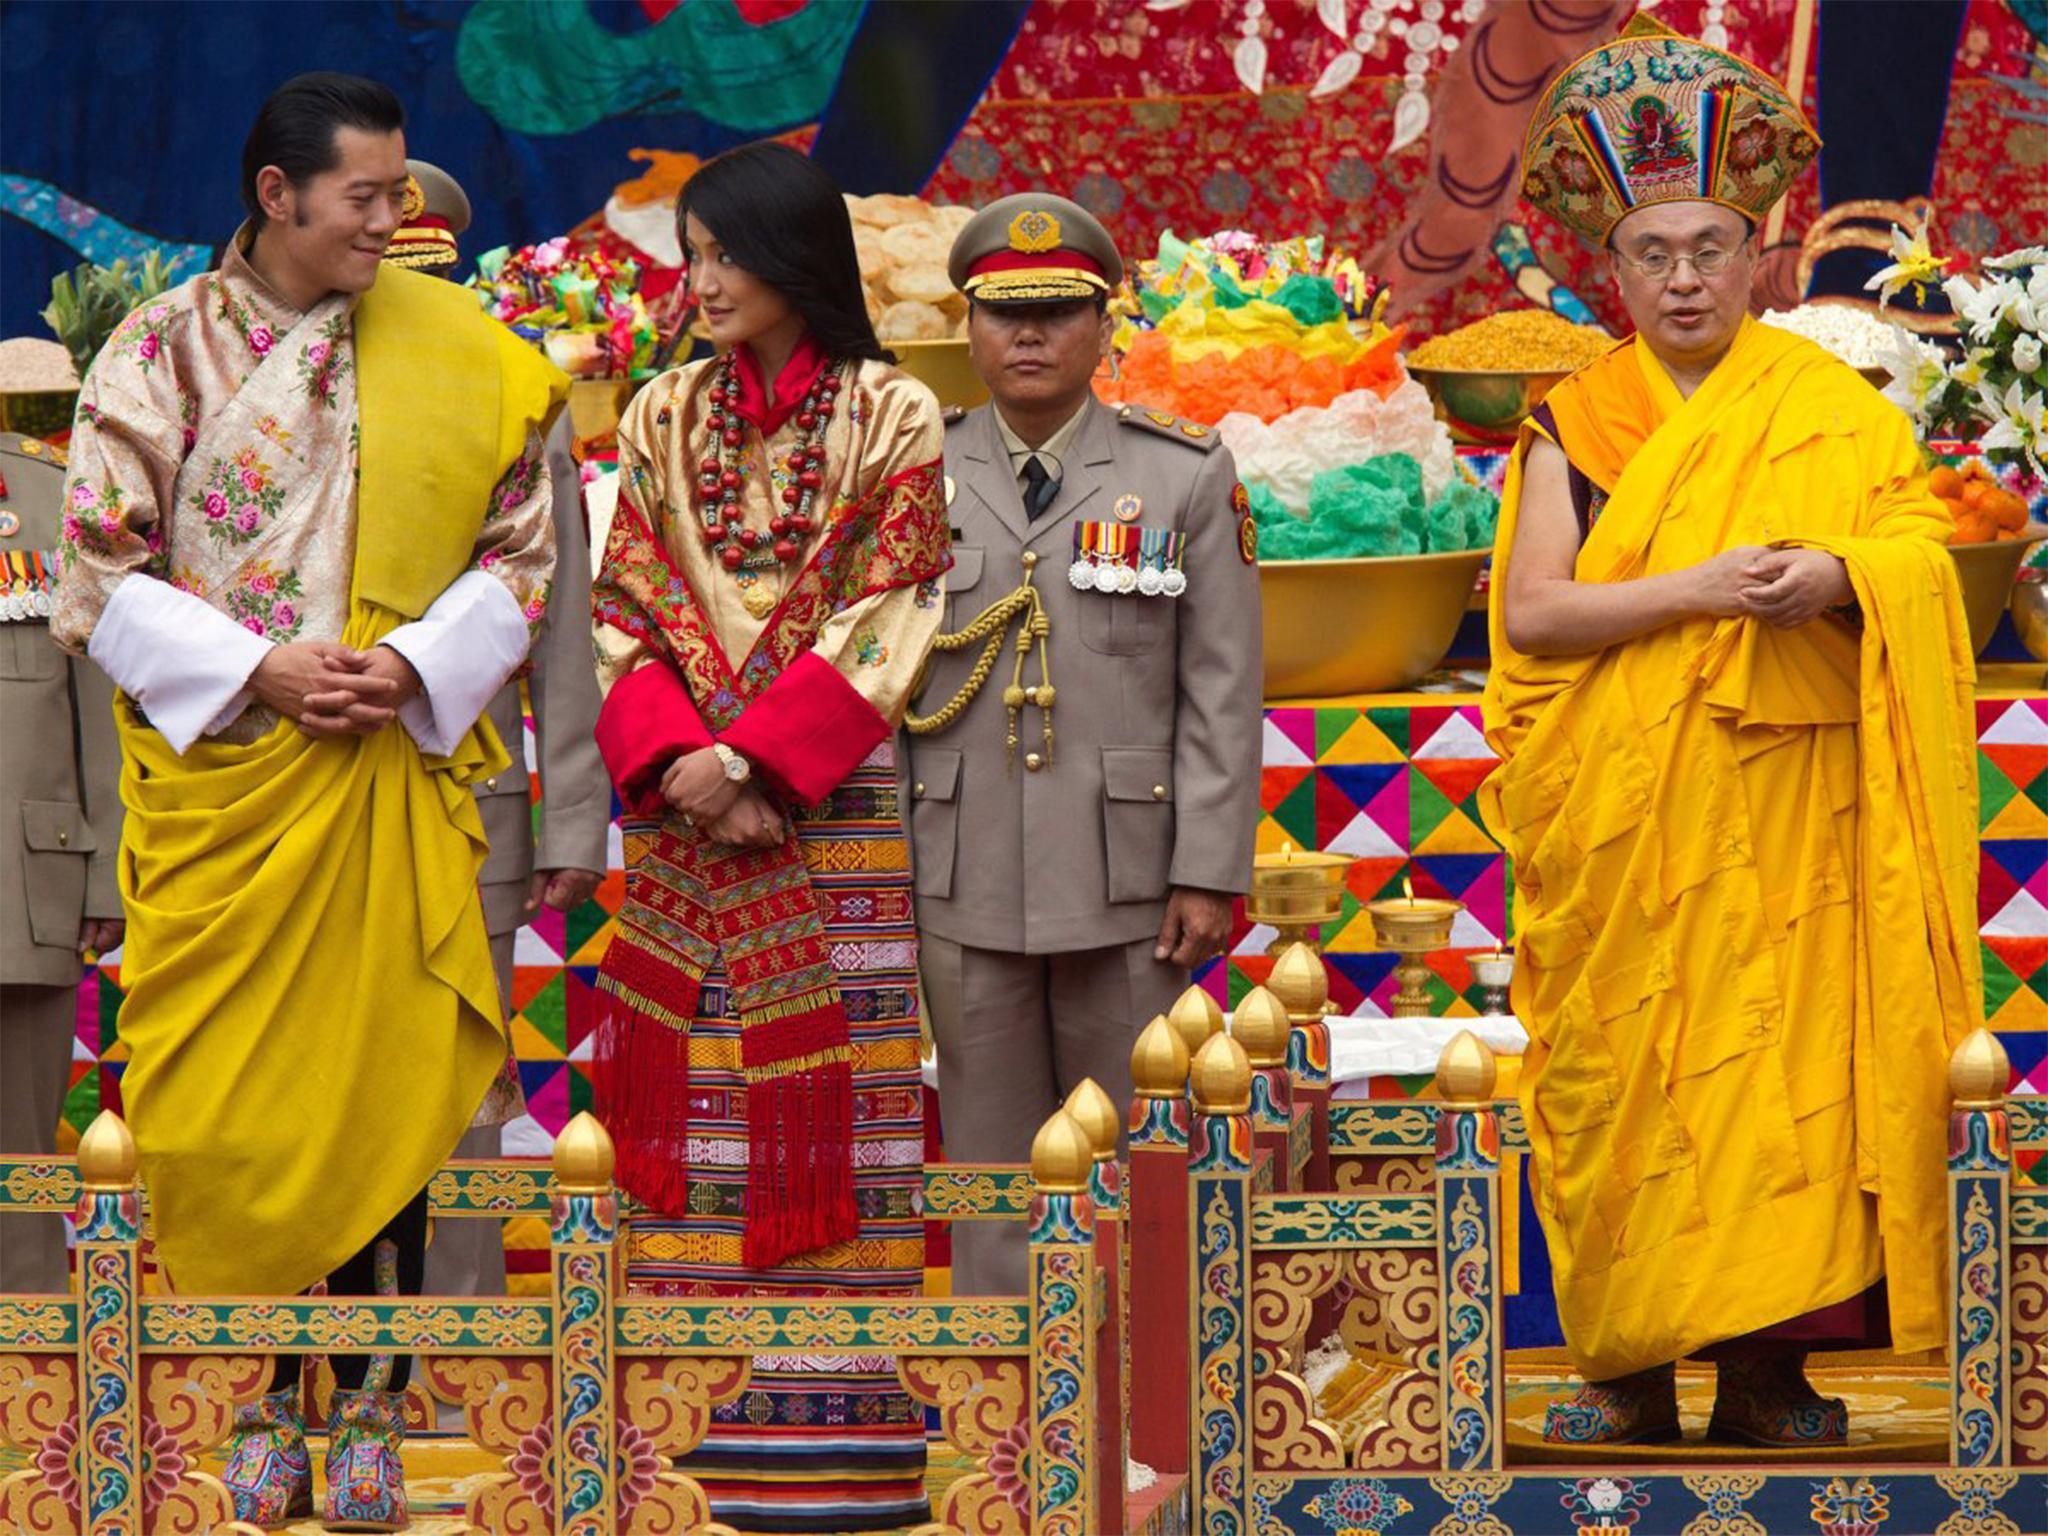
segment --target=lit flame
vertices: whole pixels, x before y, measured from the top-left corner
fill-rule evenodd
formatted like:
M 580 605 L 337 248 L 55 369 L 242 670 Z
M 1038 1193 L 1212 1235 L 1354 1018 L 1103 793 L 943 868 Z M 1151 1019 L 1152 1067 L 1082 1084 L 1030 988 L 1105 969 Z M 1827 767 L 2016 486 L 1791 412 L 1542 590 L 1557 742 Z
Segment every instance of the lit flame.
M 1411 878 L 1404 877 L 1403 884 L 1404 897 L 1410 904 L 1414 904 L 1415 898 Z

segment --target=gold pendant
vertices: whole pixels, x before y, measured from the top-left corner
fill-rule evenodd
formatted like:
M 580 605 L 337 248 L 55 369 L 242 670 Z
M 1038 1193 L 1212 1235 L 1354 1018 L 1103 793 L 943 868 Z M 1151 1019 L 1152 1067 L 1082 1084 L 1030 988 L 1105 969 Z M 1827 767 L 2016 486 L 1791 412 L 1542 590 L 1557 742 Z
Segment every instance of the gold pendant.
M 766 619 L 778 604 L 778 594 L 763 580 L 757 576 L 754 581 L 742 589 L 742 602 L 749 615 L 757 619 Z

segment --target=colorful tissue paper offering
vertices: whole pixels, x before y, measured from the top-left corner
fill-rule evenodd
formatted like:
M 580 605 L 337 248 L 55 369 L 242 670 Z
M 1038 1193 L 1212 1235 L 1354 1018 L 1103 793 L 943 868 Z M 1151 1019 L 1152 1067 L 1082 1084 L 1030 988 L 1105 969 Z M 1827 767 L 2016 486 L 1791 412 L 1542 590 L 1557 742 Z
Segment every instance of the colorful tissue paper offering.
M 565 236 L 515 250 L 502 247 L 481 255 L 473 284 L 487 311 L 524 337 L 540 345 L 552 361 L 575 377 L 626 376 L 652 366 L 659 337 L 638 290 L 640 271 L 632 260 L 616 260 L 599 250 L 576 246 Z
M 1299 237 L 1268 246 L 1245 232 L 1229 231 L 1193 243 L 1162 235 L 1158 257 L 1139 264 L 1117 333 L 1118 363 L 1115 376 L 1098 380 L 1098 393 L 1111 402 L 1136 403 L 1212 424 L 1237 411 L 1270 421 L 1294 409 L 1327 404 L 1357 389 L 1389 395 L 1405 378 L 1397 356 L 1402 334 L 1378 322 L 1384 292 L 1347 257 L 1326 255 L 1320 237 Z

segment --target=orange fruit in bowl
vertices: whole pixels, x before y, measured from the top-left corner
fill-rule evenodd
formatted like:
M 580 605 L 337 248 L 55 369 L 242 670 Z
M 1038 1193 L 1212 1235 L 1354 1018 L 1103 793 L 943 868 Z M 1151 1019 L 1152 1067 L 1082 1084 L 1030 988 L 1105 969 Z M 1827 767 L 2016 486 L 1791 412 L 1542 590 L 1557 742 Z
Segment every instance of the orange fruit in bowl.
M 1928 489 L 1935 497 L 1952 501 L 1959 498 L 1964 488 L 1963 478 L 1953 466 L 1943 464 L 1937 467 L 1929 474 Z

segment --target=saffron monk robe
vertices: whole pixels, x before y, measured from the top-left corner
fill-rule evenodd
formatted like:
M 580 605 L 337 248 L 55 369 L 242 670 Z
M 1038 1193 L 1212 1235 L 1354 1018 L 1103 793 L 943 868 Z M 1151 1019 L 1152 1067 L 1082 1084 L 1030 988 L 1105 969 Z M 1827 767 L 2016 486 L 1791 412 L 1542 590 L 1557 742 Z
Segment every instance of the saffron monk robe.
M 1484 816 L 1515 862 L 1520 960 L 1513 1002 L 1531 1034 L 1521 1091 L 1563 1331 L 1587 1386 L 1549 1411 L 1546 1438 L 1576 1444 L 1676 1438 L 1674 1361 L 1703 1353 L 1720 1376 L 1710 1436 L 1770 1446 L 1836 1445 L 1847 1437 L 1846 1409 L 1808 1385 L 1803 1360 L 1812 1348 L 1943 1343 L 1944 1060 L 1983 1013 L 1975 936 L 1976 809 L 1971 727 L 1973 664 L 1941 503 L 1929 495 L 1909 423 L 1854 372 L 1812 344 L 1747 319 L 1759 221 L 1814 150 L 1810 129 L 1768 76 L 1643 20 L 1564 72 L 1540 106 L 1525 155 L 1527 196 L 1610 250 L 1635 337 L 1557 386 L 1525 430 L 1510 466 L 1496 553 L 1486 734 L 1505 762 L 1481 790 Z M 1647 161 L 1603 82 L 1629 70 L 1698 154 Z
M 184 1293 L 290 1295 L 325 1277 L 337 1294 L 420 1290 L 427 1180 L 456 1145 L 505 1058 L 506 1041 L 477 881 L 486 843 L 471 783 L 505 769 L 508 756 L 482 710 L 524 658 L 554 569 L 551 497 L 541 438 L 567 394 L 564 378 L 451 284 L 379 265 L 408 185 L 399 101 L 375 81 L 324 73 L 291 80 L 263 105 L 244 151 L 243 194 L 251 215 L 215 272 L 195 277 L 127 318 L 85 380 L 75 427 L 53 635 L 113 679 L 122 749 L 125 1099 L 169 1282 Z M 330 1529 L 403 1529 L 402 1398 L 408 1362 L 337 1358 L 324 1513 Z M 241 1412 L 225 1473 L 240 1519 L 268 1525 L 309 1512 L 312 1488 L 294 1361 L 280 1360 L 271 1395 Z

